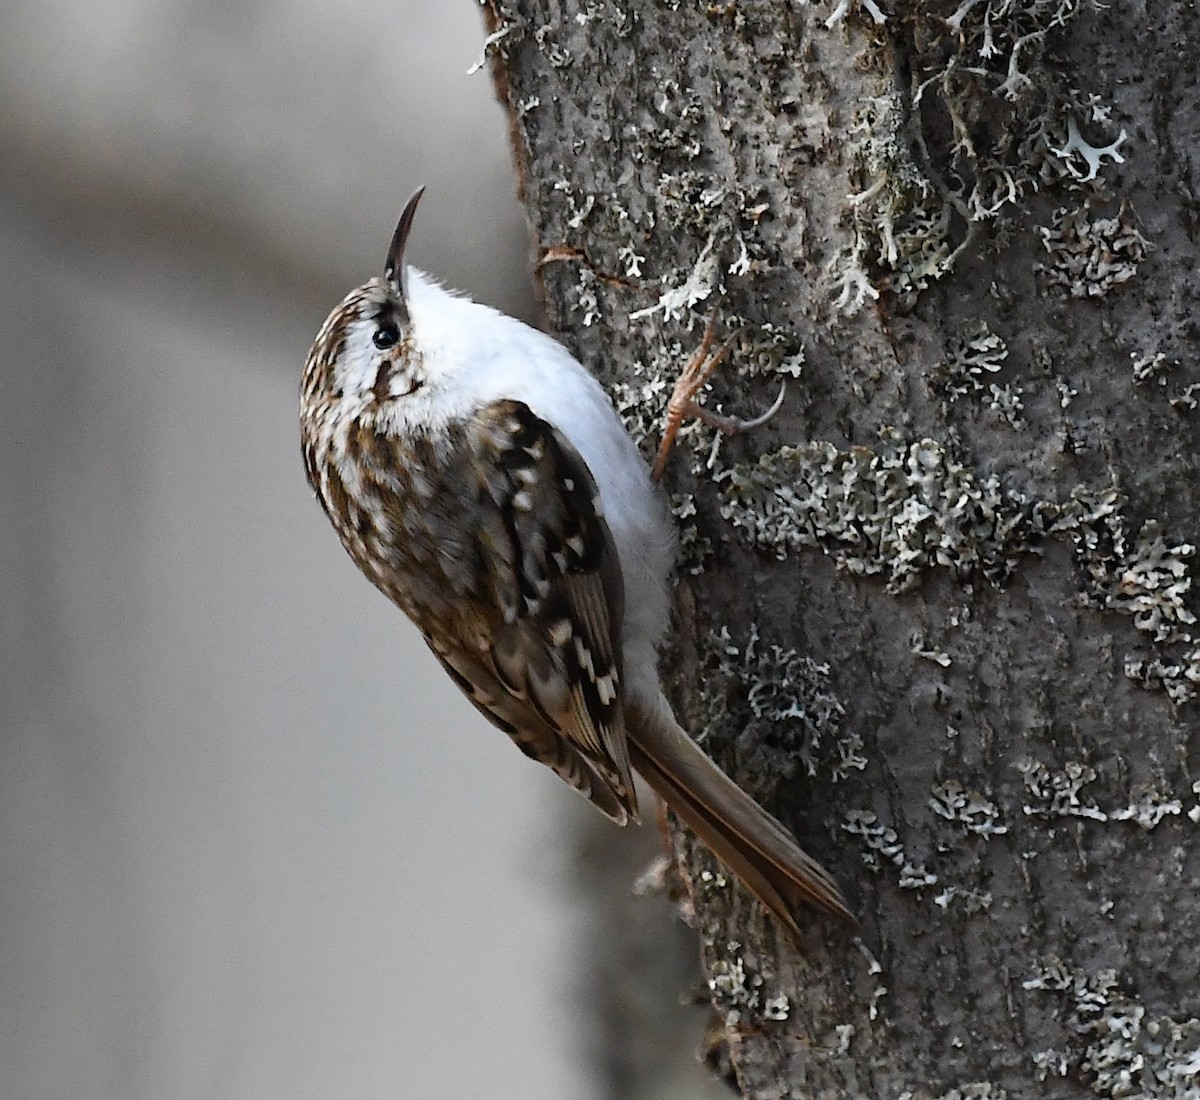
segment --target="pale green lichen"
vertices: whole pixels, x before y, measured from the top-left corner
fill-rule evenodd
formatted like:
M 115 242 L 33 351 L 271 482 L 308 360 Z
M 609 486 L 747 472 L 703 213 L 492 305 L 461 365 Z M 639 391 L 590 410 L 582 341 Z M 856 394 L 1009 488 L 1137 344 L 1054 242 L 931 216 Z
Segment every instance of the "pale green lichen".
M 1171 399 L 1170 404 L 1176 409 L 1182 412 L 1188 412 L 1196 410 L 1200 405 L 1200 399 L 1196 398 L 1200 390 L 1200 382 L 1187 385 L 1176 397 Z
M 935 643 L 929 643 L 923 633 L 918 631 L 913 636 L 910 643 L 910 651 L 916 656 L 936 664 L 943 668 L 950 667 L 953 659 Z
M 699 514 L 694 493 L 670 494 L 670 505 L 676 520 L 676 532 L 678 548 L 676 567 L 680 572 L 695 575 L 702 573 L 713 551 L 712 541 L 697 521 Z
M 785 379 L 795 379 L 802 376 L 805 359 L 804 343 L 796 332 L 769 322 L 757 323 L 737 313 L 731 312 L 723 316 L 723 330 L 732 334 L 730 362 L 736 364 L 738 376 L 744 378 L 771 377 Z
M 1042 273 L 1048 285 L 1061 290 L 1071 297 L 1100 297 L 1133 278 L 1149 247 L 1149 242 L 1138 230 L 1125 205 L 1113 217 L 1093 217 L 1089 206 L 1083 205 L 1074 209 L 1060 208 L 1055 212 L 1053 225 L 1038 229 L 1049 263 L 1035 265 L 1035 270 Z
M 1132 654 L 1125 661 L 1126 676 L 1138 683 L 1165 689 L 1174 702 L 1188 701 L 1200 691 L 1200 640 L 1192 629 L 1197 620 L 1189 605 L 1193 583 L 1188 562 L 1196 550 L 1192 544 L 1169 541 L 1154 520 L 1131 531 L 1122 496 L 1114 489 L 1098 491 L 1077 488 L 1064 503 L 1033 499 L 1002 487 L 996 477 L 979 479 L 953 454 L 934 440 L 924 439 L 893 451 L 877 452 L 859 447 L 843 450 L 822 442 L 770 452 L 753 464 L 737 465 L 717 476 L 723 487 L 721 514 L 748 544 L 783 558 L 804 549 L 820 549 L 853 575 L 885 577 L 887 590 L 896 594 L 911 589 L 928 569 L 947 568 L 966 584 L 978 578 L 1002 586 L 1024 558 L 1038 554 L 1048 537 L 1070 540 L 1085 602 L 1101 610 L 1125 614 L 1156 649 L 1154 657 Z M 1176 657 L 1165 647 L 1184 646 Z
M 632 362 L 625 377 L 610 386 L 609 393 L 617 412 L 630 435 L 643 447 L 656 439 L 660 431 L 671 390 L 665 371 L 654 364 L 639 359 Z
M 1130 679 L 1148 688 L 1164 690 L 1173 703 L 1184 703 L 1195 699 L 1200 692 L 1200 648 L 1195 647 L 1187 649 L 1178 660 L 1132 655 L 1126 658 L 1123 666 L 1125 675 Z
M 1009 354 L 1006 343 L 983 320 L 976 320 L 965 325 L 948 347 L 946 356 L 933 366 L 929 374 L 930 385 L 934 392 L 951 400 L 969 394 L 978 394 L 984 391 L 986 378 L 999 372 Z
M 997 384 L 992 382 L 988 388 L 987 404 L 990 409 L 997 414 L 1013 429 L 1018 430 L 1025 426 L 1023 401 L 1024 389 L 1016 383 Z
M 1157 1097 L 1175 1100 L 1200 1100 L 1200 1020 L 1193 1018 L 1182 1020 L 1151 1012 L 1144 1004 L 1121 990 L 1119 977 L 1115 970 L 1101 970 L 1091 975 L 1071 967 L 1055 956 L 1049 956 L 1036 966 L 1031 976 L 1022 983 L 1024 991 L 1054 993 L 1067 1000 L 1066 1028 L 1071 1035 L 1066 1049 L 1040 1051 L 1032 1057 L 1040 1078 L 1078 1073 L 1086 1077 L 1094 1094 L 1116 1100 Z
M 1009 577 L 1021 557 L 1034 552 L 1058 510 L 1031 503 L 1020 494 L 1002 491 L 996 478 L 979 479 L 938 442 L 926 439 L 887 454 L 858 447 L 844 451 L 824 442 L 767 453 L 756 464 L 735 466 L 725 474 L 721 514 L 749 544 L 774 553 L 780 560 L 801 549 L 818 548 L 831 555 L 840 566 L 857 575 L 884 575 L 890 592 L 902 592 L 914 586 L 925 569 L 948 568 L 965 580 L 977 574 L 998 585 Z
M 900 303 L 911 305 L 917 293 L 950 269 L 958 252 L 951 240 L 952 209 L 921 172 L 910 150 L 904 102 L 898 94 L 890 93 L 864 102 L 848 129 L 850 155 L 862 188 L 847 197 L 846 212 L 850 239 L 831 259 L 825 269 L 836 311 L 848 317 L 879 296 L 875 283 L 885 279 Z
M 1168 542 L 1156 520 L 1146 521 L 1131 540 L 1121 498 L 1110 492 L 1089 500 L 1077 493 L 1073 502 L 1079 505 L 1077 525 L 1059 528 L 1069 531 L 1091 602 L 1097 606 L 1131 615 L 1138 631 L 1148 634 L 1155 643 L 1194 642 L 1190 628 L 1197 620 L 1186 604 L 1193 584 L 1187 561 L 1195 554 L 1194 544 Z
M 917 8 L 898 28 L 913 78 L 909 92 L 893 90 L 863 102 L 847 131 L 846 154 L 857 189 L 847 197 L 845 220 L 849 237 L 828 263 L 827 276 L 835 311 L 850 316 L 887 288 L 900 308 L 909 308 L 921 290 L 950 270 L 981 224 L 1001 219 L 1032 193 L 1052 185 L 1102 194 L 1104 166 L 1123 162 L 1124 131 L 1113 140 L 1094 145 L 1082 134 L 1080 118 L 1092 125 L 1109 122 L 1111 113 L 1097 95 L 1062 86 L 1058 70 L 1046 60 L 1054 38 L 1081 11 L 1081 0 L 964 0 L 949 18 Z M 949 133 L 949 148 L 928 149 L 927 138 L 945 128 Z M 851 6 L 841 0 L 827 24 L 843 21 Z
M 585 269 L 580 272 L 580 278 L 578 283 L 575 310 L 583 327 L 589 327 L 601 318 L 598 291 L 598 280 L 595 274 Z
M 1151 785 L 1143 785 L 1134 792 L 1129 806 L 1110 812 L 1109 820 L 1132 821 L 1146 831 L 1152 830 L 1167 817 L 1180 815 L 1183 809 L 1181 800 L 1173 797 Z
M 1071 1067 L 1071 1061 L 1064 1052 L 1052 1049 L 1032 1053 L 1031 1059 L 1035 1072 L 1038 1081 L 1044 1081 L 1050 1077 L 1066 1077 Z
M 738 1024 L 744 1014 L 757 1008 L 759 993 L 752 980 L 748 981 L 743 959 L 739 956 L 731 958 L 717 958 L 712 964 L 708 980 L 708 985 L 713 1003 L 724 1012 L 727 1022 L 731 1025 Z
M 867 766 L 860 734 L 842 729 L 845 708 L 832 689 L 830 667 L 788 648 L 762 644 L 754 627 L 744 647 L 733 643 L 726 629 L 710 637 L 702 655 L 704 711 L 714 714 L 724 713 L 729 699 L 743 693 L 752 719 L 739 721 L 740 732 L 735 742 L 747 770 L 773 784 L 791 777 L 801 765 L 810 777 L 825 773 L 834 783 Z
M 768 1020 L 781 1021 L 785 1020 L 790 1016 L 791 1010 L 790 1000 L 786 994 L 780 993 L 773 997 L 763 998 L 761 1016 Z
M 719 265 L 715 248 L 715 239 L 711 234 L 701 249 L 689 274 L 675 286 L 667 285 L 654 304 L 630 314 L 630 320 L 640 320 L 661 312 L 665 321 L 677 319 L 685 315 L 695 305 L 709 298 L 717 282 Z
M 535 30 L 533 37 L 540 49 L 552 68 L 564 68 L 573 64 L 573 56 L 561 43 L 555 40 L 557 29 L 553 24 L 544 23 Z

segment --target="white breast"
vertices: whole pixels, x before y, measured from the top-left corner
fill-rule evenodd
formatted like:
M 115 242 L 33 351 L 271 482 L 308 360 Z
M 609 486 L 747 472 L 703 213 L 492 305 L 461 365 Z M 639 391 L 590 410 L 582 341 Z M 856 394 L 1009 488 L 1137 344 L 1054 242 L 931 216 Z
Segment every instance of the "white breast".
M 625 621 L 622 636 L 627 690 L 658 693 L 655 649 L 668 620 L 668 578 L 675 552 L 673 528 L 661 493 L 649 477 L 649 470 L 600 385 L 560 343 L 516 320 L 442 288 L 417 270 L 409 268 L 408 301 L 417 345 L 422 349 L 429 374 L 421 415 L 426 422 L 457 419 L 499 399 L 520 400 L 564 435 L 580 453 L 597 484 L 605 517 L 616 545 L 625 584 Z

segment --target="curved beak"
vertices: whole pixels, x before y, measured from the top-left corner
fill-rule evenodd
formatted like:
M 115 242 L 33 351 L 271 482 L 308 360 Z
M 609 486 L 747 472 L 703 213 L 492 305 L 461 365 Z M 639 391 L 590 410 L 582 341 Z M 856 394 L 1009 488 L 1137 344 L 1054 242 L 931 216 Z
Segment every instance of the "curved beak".
M 423 185 L 415 191 L 406 204 L 399 220 L 388 251 L 384 272 L 385 278 L 395 286 L 402 299 L 405 295 L 406 271 L 404 256 L 406 244 L 412 225 L 416 210 L 425 189 Z

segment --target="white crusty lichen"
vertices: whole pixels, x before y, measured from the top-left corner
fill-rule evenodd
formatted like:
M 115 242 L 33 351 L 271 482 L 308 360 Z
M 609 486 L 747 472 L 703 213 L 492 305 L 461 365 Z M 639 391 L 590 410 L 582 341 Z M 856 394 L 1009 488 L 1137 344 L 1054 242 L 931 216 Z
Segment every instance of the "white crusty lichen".
M 729 943 L 729 956 L 716 959 L 710 967 L 708 985 L 714 1006 L 724 1014 L 725 1025 L 730 1028 L 755 1020 L 784 1021 L 791 1015 L 791 1002 L 787 995 L 781 992 L 774 995 L 767 995 L 762 977 L 755 973 L 748 973 L 744 958 L 737 953 L 738 943 Z
M 990 383 L 988 389 L 986 400 L 988 407 L 997 414 L 1013 429 L 1020 429 L 1025 426 L 1023 397 L 1024 389 L 1016 383 L 1006 383 L 1002 384 Z
M 836 0 L 834 9 L 825 21 L 825 28 L 831 29 L 845 20 L 852 7 L 856 6 L 861 7 L 876 25 L 886 24 L 887 16 L 873 0 Z
M 880 295 L 873 285 L 864 265 L 864 258 L 867 252 L 866 242 L 861 233 L 856 232 L 851 244 L 837 253 L 826 267 L 826 275 L 829 281 L 834 310 L 840 314 L 849 317 L 859 312 L 868 301 L 876 301 Z
M 565 178 L 560 178 L 552 184 L 553 191 L 560 193 L 566 198 L 566 209 L 561 218 L 566 227 L 577 230 L 581 227 L 596 206 L 596 197 L 592 194 L 585 195 L 581 203 L 576 200 L 576 186 Z
M 680 318 L 696 304 L 709 298 L 718 280 L 719 263 L 715 247 L 715 237 L 710 235 L 701 250 L 689 274 L 673 286 L 667 284 L 655 304 L 630 314 L 630 320 L 644 319 L 660 312 L 667 321 Z
M 661 210 L 660 220 L 673 229 L 698 237 L 703 233 L 711 233 L 715 225 L 723 220 L 721 214 L 728 192 L 725 186 L 713 186 L 713 177 L 701 171 L 691 169 L 660 174 L 656 188 Z M 691 157 L 700 153 L 699 137 L 688 143 L 686 150 L 679 148 L 679 142 L 675 142 L 674 153 Z M 669 138 L 677 137 L 675 130 L 664 130 L 661 136 L 665 144 Z
M 1200 382 L 1187 385 L 1177 396 L 1171 398 L 1170 405 L 1181 412 L 1190 412 L 1200 408 L 1200 399 L 1196 398 L 1200 390 Z
M 1059 770 L 1052 770 L 1040 761 L 1026 759 L 1017 762 L 1016 767 L 1021 772 L 1029 799 L 1022 808 L 1026 815 L 1050 818 L 1079 817 L 1102 821 L 1108 820 L 1106 815 L 1089 796 L 1081 796 L 1084 787 L 1095 781 L 1097 777 L 1095 769 L 1081 762 L 1069 761 Z
M 1131 655 L 1127 656 L 1123 666 L 1125 674 L 1131 680 L 1148 688 L 1163 690 L 1174 704 L 1188 702 L 1200 695 L 1200 647 L 1194 646 L 1188 649 L 1177 659 Z
M 1191 627 L 1198 621 L 1187 605 L 1193 583 L 1188 563 L 1196 551 L 1194 544 L 1168 541 L 1156 520 L 1147 520 L 1132 538 L 1119 495 L 1111 491 L 1094 496 L 1077 491 L 1072 498 L 1073 509 L 1067 514 L 1075 523 L 1059 525 L 1072 539 L 1089 600 L 1100 607 L 1132 615 L 1135 627 L 1157 643 L 1195 642 Z
M 1150 783 L 1142 783 L 1132 791 L 1126 805 L 1103 810 L 1084 789 L 1097 780 L 1097 772 L 1091 765 L 1076 761 L 1069 761 L 1055 771 L 1039 761 L 1024 759 L 1015 764 L 1023 778 L 1028 798 L 1022 809 L 1026 815 L 1047 818 L 1085 818 L 1099 822 L 1118 821 L 1132 822 L 1147 831 L 1154 829 L 1166 818 L 1183 814 L 1182 800 Z
M 553 37 L 557 29 L 553 23 L 544 23 L 534 31 L 533 38 L 537 43 L 542 53 L 553 68 L 565 68 L 573 64 L 574 59 L 572 53 Z
M 956 780 L 947 780 L 933 786 L 929 806 L 938 815 L 963 827 L 966 831 L 983 836 L 1001 835 L 1008 832 L 1008 827 L 1001 822 L 999 807 L 980 792 L 965 787 Z
M 929 642 L 923 632 L 918 631 L 913 636 L 910 642 L 910 651 L 916 656 L 922 659 L 927 660 L 944 668 L 950 667 L 953 662 L 949 654 L 945 653 L 938 644 Z
M 1131 352 L 1133 382 L 1134 386 L 1142 386 L 1155 381 L 1160 387 L 1167 384 L 1167 375 L 1180 367 L 1179 360 L 1170 360 L 1163 352 L 1149 352 L 1145 353 Z
M 858 837 L 862 842 L 862 860 L 871 871 L 880 872 L 886 863 L 894 866 L 898 871 L 898 886 L 907 889 L 922 889 L 938 884 L 938 876 L 928 871 L 923 864 L 909 859 L 895 830 L 879 821 L 878 816 L 873 812 L 865 810 L 852 810 L 847 813 L 841 827 L 846 833 Z
M 630 279 L 634 279 L 640 277 L 642 273 L 642 265 L 647 260 L 644 255 L 639 254 L 633 246 L 627 244 L 618 248 L 617 253 L 618 259 L 623 260 L 625 276 Z
M 1109 812 L 1110 820 L 1131 821 L 1147 831 L 1154 829 L 1167 817 L 1181 815 L 1183 807 L 1181 800 L 1173 797 L 1151 785 L 1146 784 L 1135 791 L 1128 806 Z
M 755 717 L 767 721 L 773 731 L 782 731 L 797 747 L 797 755 L 810 776 L 816 776 L 822 749 L 828 750 L 827 741 L 835 747 L 837 758 L 829 764 L 830 778 L 835 782 L 846 777 L 850 772 L 865 769 L 861 738 L 856 735 L 844 736 L 841 725 L 845 709 L 830 687 L 829 665 L 777 645 L 763 648 L 761 654 L 754 654 L 747 646 L 746 658 L 752 683 L 746 699 Z
M 803 341 L 794 331 L 770 322 L 756 323 L 736 312 L 724 316 L 723 328 L 735 334 L 731 354 L 737 364 L 739 377 L 752 378 L 768 376 L 780 379 L 793 379 L 802 376 L 805 357 Z
M 1122 991 L 1118 972 L 1108 969 L 1089 974 L 1069 966 L 1056 956 L 1050 956 L 1042 960 L 1022 984 L 1026 992 L 1055 994 L 1067 1001 L 1066 1026 L 1069 1037 L 1064 1050 L 1042 1050 L 1032 1056 L 1040 1078 L 1076 1073 L 1086 1077 L 1093 1094 L 1115 1100 L 1160 1097 L 1176 1100 L 1200 1100 L 1200 1019 L 1181 1020 L 1153 1012 L 1134 997 Z
M 1052 1049 L 1049 1049 L 1032 1053 L 1031 1058 L 1037 1080 L 1044 1081 L 1051 1077 L 1066 1077 L 1070 1069 L 1070 1060 L 1064 1052 Z
M 1006 1090 L 990 1082 L 974 1082 L 953 1088 L 939 1095 L 935 1100 L 1007 1100 L 1008 1094 Z M 908 1093 L 901 1096 L 900 1100 L 906 1096 L 916 1100 L 915 1094 Z
M 626 377 L 612 384 L 609 391 L 611 399 L 629 434 L 640 444 L 656 441 L 661 428 L 671 390 L 666 370 L 655 363 L 639 359 L 633 361 Z M 683 354 L 681 345 L 674 344 L 677 354 Z M 684 430 L 694 430 L 692 424 L 684 425 Z
M 598 284 L 597 276 L 591 270 L 583 269 L 580 274 L 576 288 L 575 311 L 583 327 L 589 327 L 601 319 L 601 309 L 599 301 Z
M 691 493 L 672 493 L 669 497 L 670 507 L 676 521 L 677 553 L 676 569 L 691 575 L 698 575 L 703 572 L 713 552 L 712 540 L 704 532 L 698 522 L 699 513 L 695 495 Z
M 993 903 L 993 896 L 990 891 L 956 886 L 953 885 L 946 887 L 933 898 L 934 903 L 943 909 L 949 909 L 952 904 L 959 905 L 969 914 L 977 913 L 989 909 Z
M 773 997 L 763 998 L 761 1014 L 763 1018 L 778 1021 L 786 1020 L 790 1016 L 791 1010 L 790 998 L 782 992 Z

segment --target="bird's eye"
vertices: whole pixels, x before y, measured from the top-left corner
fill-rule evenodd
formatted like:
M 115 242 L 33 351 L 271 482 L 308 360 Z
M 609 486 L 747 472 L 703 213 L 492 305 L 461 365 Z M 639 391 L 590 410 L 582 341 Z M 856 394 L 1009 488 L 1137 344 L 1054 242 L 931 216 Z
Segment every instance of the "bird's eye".
M 380 324 L 373 334 L 373 342 L 375 347 L 380 350 L 386 350 L 394 346 L 399 341 L 399 331 L 393 324 L 384 322 Z

